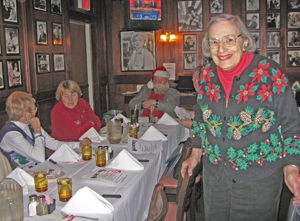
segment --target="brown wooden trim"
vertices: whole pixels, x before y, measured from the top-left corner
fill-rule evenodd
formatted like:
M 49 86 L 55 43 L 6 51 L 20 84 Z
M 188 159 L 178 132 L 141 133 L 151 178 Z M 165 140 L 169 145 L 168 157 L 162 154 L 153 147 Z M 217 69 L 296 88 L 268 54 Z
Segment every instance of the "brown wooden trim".
M 115 75 L 114 78 L 115 84 L 146 84 L 150 79 L 150 75 L 148 74 L 146 75 Z

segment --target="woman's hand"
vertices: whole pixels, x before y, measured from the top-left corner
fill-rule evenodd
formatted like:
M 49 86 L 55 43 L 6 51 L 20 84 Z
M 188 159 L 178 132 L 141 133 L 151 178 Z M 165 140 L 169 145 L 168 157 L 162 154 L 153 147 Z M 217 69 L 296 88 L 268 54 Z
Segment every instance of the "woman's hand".
M 28 120 L 30 124 L 33 129 L 35 134 L 37 133 L 41 133 L 41 126 L 39 118 L 35 117 L 33 117 Z
M 289 189 L 294 195 L 293 205 L 295 206 L 296 204 L 300 205 L 300 178 L 299 169 L 294 165 L 287 165 L 284 169 L 284 180 L 286 184 Z
M 195 115 L 195 111 L 191 111 L 186 109 L 182 107 L 180 107 L 180 108 L 190 114 L 191 118 L 194 119 Z
M 184 127 L 191 128 L 193 124 L 193 121 L 192 120 L 185 117 L 181 119 L 180 118 L 180 122 Z
M 80 149 L 81 148 L 85 146 L 88 146 L 92 143 L 90 139 L 86 137 L 85 137 L 81 143 L 79 145 Z
M 191 176 L 193 172 L 193 170 L 200 161 L 201 160 L 202 150 L 197 148 L 193 148 L 192 151 L 192 152 L 189 158 L 183 162 L 182 161 L 181 174 L 183 178 L 184 178 L 186 171 L 188 172 L 189 176 Z

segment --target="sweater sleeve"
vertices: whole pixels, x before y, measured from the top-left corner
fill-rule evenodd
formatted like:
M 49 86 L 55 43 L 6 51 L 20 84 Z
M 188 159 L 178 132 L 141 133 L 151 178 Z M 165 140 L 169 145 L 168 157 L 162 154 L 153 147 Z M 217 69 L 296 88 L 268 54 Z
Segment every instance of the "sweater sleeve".
M 88 116 L 89 121 L 91 121 L 94 123 L 93 127 L 97 130 L 95 131 L 100 131 L 101 127 L 101 122 L 99 118 L 91 108 L 89 104 L 89 103 L 84 100 L 85 104 L 85 108 L 87 116 Z
M 130 100 L 129 105 L 130 109 L 135 109 L 136 105 L 138 110 L 139 110 L 139 113 L 141 116 L 142 112 L 142 103 L 145 99 L 149 99 L 151 90 L 149 90 L 147 86 L 143 86 L 136 96 Z

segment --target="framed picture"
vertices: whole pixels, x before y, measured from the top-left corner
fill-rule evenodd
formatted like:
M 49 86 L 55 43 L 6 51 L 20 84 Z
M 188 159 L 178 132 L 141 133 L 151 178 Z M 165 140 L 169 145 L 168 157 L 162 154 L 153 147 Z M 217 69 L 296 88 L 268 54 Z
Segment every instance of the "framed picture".
M 256 11 L 260 9 L 259 4 L 260 3 L 259 0 L 246 0 L 246 11 Z
M 197 51 L 197 35 L 195 34 L 184 34 L 183 37 L 183 51 Z
M 64 54 L 53 54 L 53 55 L 54 71 L 56 72 L 61 71 L 65 71 L 65 65 L 64 58 Z
M 255 42 L 257 50 L 258 49 L 260 49 L 260 32 L 250 32 L 251 35 Z
M 61 1 L 63 0 L 51 0 L 51 7 L 50 9 L 52 14 L 62 15 L 62 3 Z
M 52 35 L 53 45 L 61 45 L 62 43 L 62 24 L 58 23 L 54 23 L 53 21 L 52 26 Z
M 9 59 L 11 60 L 6 60 L 7 70 L 7 76 L 9 88 L 14 87 L 22 86 L 23 85 L 22 81 L 21 68 L 21 60 L 19 59 Z
M 210 0 L 210 14 L 220 14 L 224 13 L 224 4 L 223 0 Z
M 282 32 L 276 31 L 267 31 L 266 34 L 266 48 L 279 48 L 280 46 L 280 35 L 281 37 L 280 33 Z
M 91 11 L 91 4 L 90 0 L 77 0 L 78 2 L 78 8 L 81 9 L 88 11 Z
M 287 31 L 287 47 L 300 47 L 300 39 L 299 32 L 297 31 Z
M 4 89 L 4 83 L 3 68 L 3 62 L 4 61 L 0 60 L 0 90 L 3 89 Z
M 36 59 L 37 73 L 39 74 L 46 73 L 50 72 L 50 55 L 48 54 L 36 54 Z
M 258 13 L 246 13 L 246 25 L 247 29 L 252 30 L 256 30 L 260 29 L 260 14 Z
M 183 55 L 184 70 L 191 70 L 197 67 L 197 53 L 187 53 L 183 54 L 184 56 Z
M 19 29 L 15 27 L 4 27 L 5 39 L 5 51 L 7 55 L 16 55 L 20 53 L 19 42 Z
M 202 4 L 202 0 L 198 1 L 178 1 L 177 3 L 178 27 L 178 32 L 196 32 L 203 31 L 203 14 L 202 10 L 203 10 Z
M 148 71 L 156 69 L 156 48 L 155 35 L 155 31 L 120 31 L 121 59 L 121 71 Z
M 18 21 L 18 4 L 17 0 L 2 0 L 2 14 L 3 20 L 4 22 L 8 22 L 17 23 Z
M 300 26 L 300 12 L 288 12 L 287 15 L 287 22 L 288 20 L 287 28 L 299 28 Z
M 33 6 L 35 10 L 46 11 L 47 11 L 47 0 L 33 0 Z
M 280 29 L 280 12 L 274 12 L 270 13 L 267 13 L 266 18 L 267 16 L 266 27 L 268 29 Z
M 266 10 L 280 10 L 281 6 L 280 8 L 280 0 L 266 0 Z
M 287 9 L 290 10 L 296 9 L 300 9 L 300 5 L 299 1 L 291 0 L 287 0 Z
M 300 56 L 300 50 L 288 50 L 287 53 L 287 67 L 300 67 L 300 59 L 299 54 Z
M 48 44 L 47 29 L 47 23 L 44 21 L 36 21 L 36 44 L 39 45 L 46 45 Z
M 273 60 L 279 64 L 280 64 L 280 51 L 275 50 L 277 51 L 271 50 L 267 50 L 266 53 L 266 55 L 268 58 Z

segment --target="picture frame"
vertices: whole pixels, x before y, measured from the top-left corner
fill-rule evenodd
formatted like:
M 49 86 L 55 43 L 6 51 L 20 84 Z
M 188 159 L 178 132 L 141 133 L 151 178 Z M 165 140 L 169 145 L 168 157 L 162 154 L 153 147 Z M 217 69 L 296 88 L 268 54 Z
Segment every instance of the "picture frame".
M 45 11 L 46 13 L 47 9 L 47 0 L 33 0 L 33 8 L 36 10 Z
M 62 0 L 51 0 L 50 9 L 51 14 L 63 15 L 62 14 Z
M 287 9 L 290 10 L 300 9 L 300 4 L 299 3 L 297 4 L 298 3 L 294 1 L 296 0 L 287 0 Z
M 36 54 L 36 64 L 37 74 L 41 74 L 48 73 L 51 71 L 50 64 L 50 55 L 48 54 Z
M 223 0 L 210 0 L 210 14 L 220 14 L 224 13 L 224 4 Z
M 155 31 L 120 31 L 121 63 L 121 71 L 153 71 L 156 67 L 156 44 Z M 142 56 L 138 55 L 140 52 Z
M 255 42 L 257 50 L 258 49 L 260 49 L 260 44 L 261 46 L 260 41 L 261 43 L 260 36 L 260 32 L 250 32 L 251 35 Z
M 280 13 L 281 12 L 267 12 L 266 17 L 267 17 L 266 24 L 266 29 L 279 29 L 281 28 L 280 25 L 281 20 Z
M 280 64 L 280 51 L 278 50 L 266 50 L 266 57 L 267 57 L 272 60 L 273 60 L 279 64 Z
M 246 2 L 246 11 L 258 11 L 260 8 L 260 0 L 245 0 Z
M 20 52 L 20 50 L 19 45 L 20 47 L 19 40 L 19 28 L 15 27 L 4 27 L 5 43 L 5 51 L 7 55 L 18 55 Z
M 287 67 L 300 67 L 300 50 L 287 50 Z
M 297 31 L 287 31 L 287 47 L 300 47 L 300 33 Z
M 53 22 L 52 25 L 52 44 L 55 45 L 62 45 L 63 42 L 62 37 L 62 25 L 61 23 L 57 23 Z
M 21 60 L 19 59 L 9 59 L 7 60 L 6 61 L 8 85 L 10 87 L 8 88 L 19 87 L 23 85 L 22 77 L 21 66 Z
M 183 64 L 184 70 L 191 70 L 197 67 L 197 53 L 184 53 L 183 56 Z
M 48 36 L 47 32 L 48 34 L 47 27 L 47 22 L 45 21 L 36 20 L 36 44 L 39 45 L 47 45 L 48 43 Z
M 258 13 L 246 13 L 246 25 L 247 29 L 252 30 L 259 30 L 260 28 L 260 14 Z
M 62 53 L 60 54 L 53 54 L 53 63 L 54 71 L 57 72 L 61 71 L 65 71 L 65 61 L 64 54 Z
M 3 90 L 5 87 L 4 82 L 3 67 L 3 62 L 4 61 L 0 60 L 0 90 Z
M 91 11 L 91 1 L 89 0 L 76 0 L 78 1 L 77 5 L 78 9 L 81 9 L 87 11 Z
M 178 29 L 178 32 L 198 32 L 203 31 L 203 13 L 202 0 L 197 0 L 199 1 L 178 1 L 177 4 L 177 12 L 178 20 L 177 18 L 178 23 L 177 25 Z
M 197 51 L 197 35 L 195 34 L 184 34 L 183 37 L 183 51 Z
M 14 23 L 18 23 L 18 1 L 16 0 L 2 0 L 2 17 L 4 22 Z
M 276 1 L 270 0 L 265 0 L 266 2 L 266 10 L 279 10 L 281 9 L 281 5 L 280 0 L 274 0 Z
M 266 34 L 266 48 L 280 48 L 281 36 L 280 31 L 267 31 Z
M 300 22 L 298 20 L 300 17 L 300 12 L 287 12 L 287 24 L 288 22 L 287 27 L 289 29 L 295 29 L 300 27 Z

